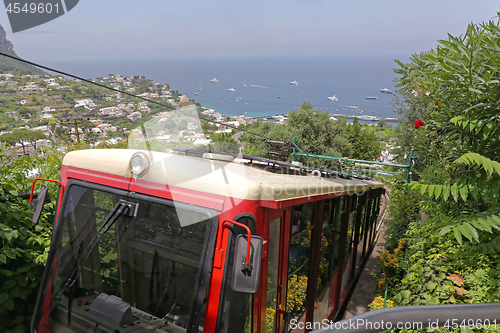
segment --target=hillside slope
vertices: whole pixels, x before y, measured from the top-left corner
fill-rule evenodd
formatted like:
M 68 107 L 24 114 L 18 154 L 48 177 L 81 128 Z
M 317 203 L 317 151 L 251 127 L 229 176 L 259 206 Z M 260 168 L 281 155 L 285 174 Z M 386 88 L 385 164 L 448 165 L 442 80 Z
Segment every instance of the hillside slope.
M 24 74 L 37 74 L 41 75 L 48 74 L 43 71 L 31 65 L 25 64 L 16 60 L 2 56 L 0 56 L 0 71 L 7 72 L 18 71 Z M 18 57 L 13 49 L 13 45 L 6 37 L 6 33 L 3 27 L 0 24 L 0 52 L 1 52 Z

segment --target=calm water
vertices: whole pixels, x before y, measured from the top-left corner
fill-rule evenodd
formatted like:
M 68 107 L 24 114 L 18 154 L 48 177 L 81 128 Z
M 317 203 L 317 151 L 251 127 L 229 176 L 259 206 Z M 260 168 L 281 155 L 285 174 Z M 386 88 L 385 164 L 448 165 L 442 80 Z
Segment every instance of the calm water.
M 392 69 L 396 66 L 394 58 L 405 60 L 401 57 L 351 57 L 343 56 L 315 58 L 204 58 L 179 59 L 94 60 L 83 60 L 48 62 L 43 64 L 86 78 L 104 77 L 109 74 L 132 75 L 141 75 L 160 83 L 168 83 L 172 89 L 177 90 L 207 107 L 215 109 L 225 115 L 242 115 L 253 116 L 283 113 L 299 108 L 302 102 L 307 101 L 312 103 L 315 109 L 336 113 L 395 117 L 389 102 L 393 95 L 380 93 L 381 88 L 395 89 L 393 80 L 396 76 Z M 330 101 L 326 97 L 335 95 L 339 98 L 337 102 Z M 377 100 L 367 100 L 366 96 L 376 96 Z M 220 83 L 210 83 L 212 78 L 217 78 Z M 299 85 L 291 85 L 290 81 L 297 81 Z M 228 88 L 233 88 L 236 92 L 228 92 Z

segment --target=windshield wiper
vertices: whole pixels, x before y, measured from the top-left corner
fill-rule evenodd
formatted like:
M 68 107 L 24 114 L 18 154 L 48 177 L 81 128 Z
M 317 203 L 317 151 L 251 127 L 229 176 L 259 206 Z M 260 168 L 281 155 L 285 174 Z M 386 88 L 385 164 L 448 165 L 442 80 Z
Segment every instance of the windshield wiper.
M 78 278 L 86 262 L 89 258 L 93 250 L 101 239 L 114 224 L 121 215 L 132 217 L 137 216 L 138 207 L 138 203 L 135 203 L 120 199 L 110 212 L 96 234 L 92 239 L 86 249 L 83 255 L 83 260 L 81 265 L 76 264 L 76 266 L 69 278 L 65 283 L 65 287 L 69 289 L 68 304 L 68 326 L 70 323 L 72 302 L 74 285 Z

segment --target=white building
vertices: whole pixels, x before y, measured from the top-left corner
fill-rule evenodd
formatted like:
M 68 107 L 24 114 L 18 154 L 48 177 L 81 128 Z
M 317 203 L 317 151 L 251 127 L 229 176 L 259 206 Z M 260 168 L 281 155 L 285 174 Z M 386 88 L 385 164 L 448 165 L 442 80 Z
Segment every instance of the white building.
M 93 101 L 92 99 L 88 98 L 84 99 L 75 99 L 75 103 L 76 102 L 78 103 L 73 107 L 84 107 L 87 109 L 92 109 L 96 107 L 96 105 Z
M 126 116 L 131 120 L 134 121 L 138 120 L 142 118 L 142 116 L 140 112 L 134 112 Z
M 115 106 L 110 107 L 102 108 L 97 112 L 102 116 L 108 116 L 115 115 L 119 108 Z

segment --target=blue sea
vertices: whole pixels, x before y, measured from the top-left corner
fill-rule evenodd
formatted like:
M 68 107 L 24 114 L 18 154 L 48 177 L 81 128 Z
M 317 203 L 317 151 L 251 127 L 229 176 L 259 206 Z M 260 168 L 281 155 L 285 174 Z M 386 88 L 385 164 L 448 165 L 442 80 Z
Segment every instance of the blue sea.
M 85 78 L 105 77 L 109 74 L 132 75 L 140 75 L 163 84 L 168 83 L 172 88 L 205 106 L 228 116 L 238 115 L 259 116 L 285 113 L 299 108 L 304 101 L 310 102 L 316 109 L 334 114 L 365 115 L 383 117 L 396 117 L 390 104 L 393 95 L 381 93 L 382 88 L 394 89 L 396 75 L 392 69 L 398 66 L 393 59 L 405 60 L 405 56 L 347 56 L 313 57 L 204 57 L 181 58 L 145 59 L 80 60 L 48 61 L 43 64 Z M 327 99 L 334 95 L 339 99 L 335 102 Z M 210 83 L 213 78 L 217 78 L 218 83 Z M 369 96 L 374 96 L 378 99 L 365 99 Z M 297 85 L 289 84 L 295 80 Z M 230 92 L 230 87 L 236 91 Z

